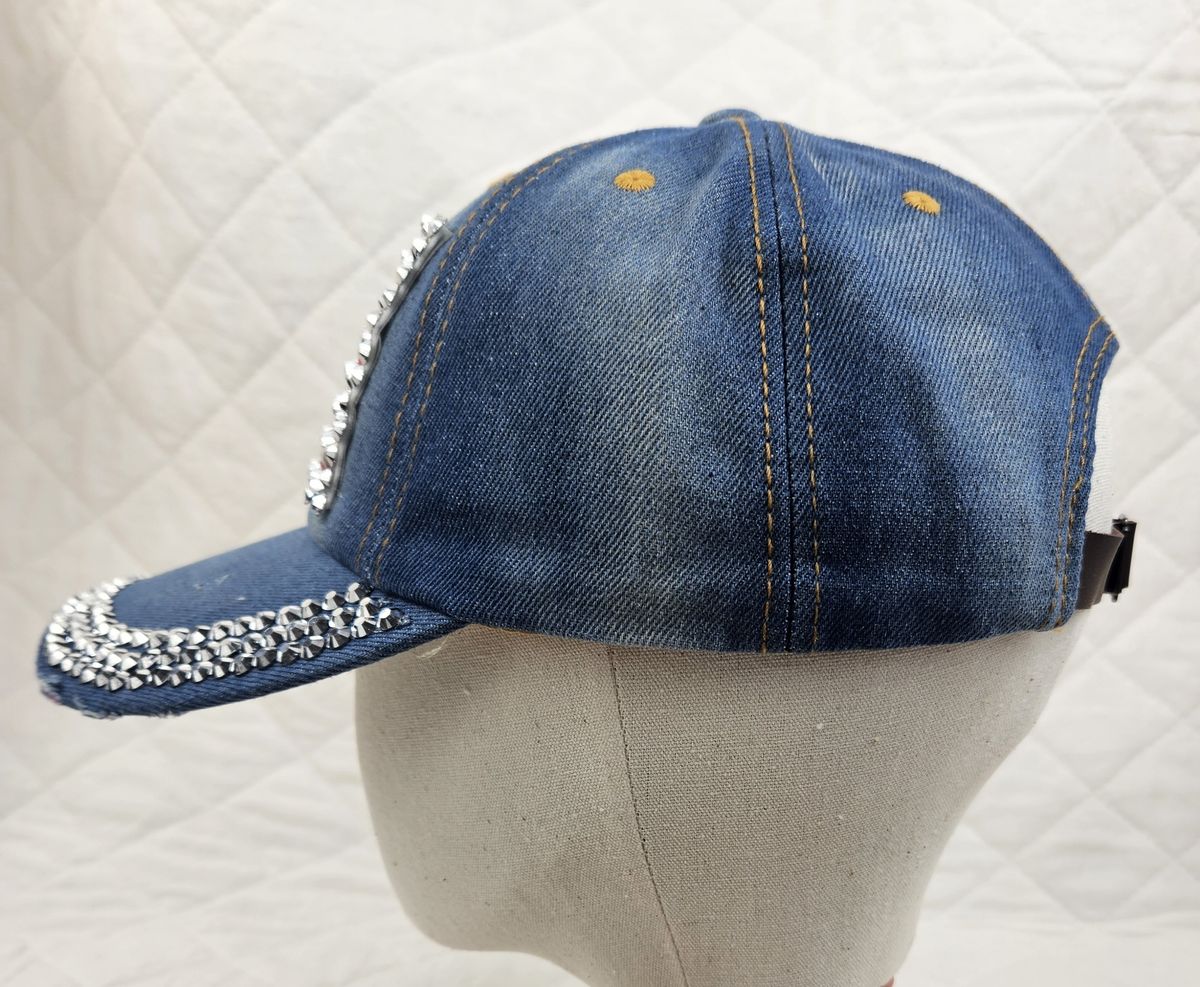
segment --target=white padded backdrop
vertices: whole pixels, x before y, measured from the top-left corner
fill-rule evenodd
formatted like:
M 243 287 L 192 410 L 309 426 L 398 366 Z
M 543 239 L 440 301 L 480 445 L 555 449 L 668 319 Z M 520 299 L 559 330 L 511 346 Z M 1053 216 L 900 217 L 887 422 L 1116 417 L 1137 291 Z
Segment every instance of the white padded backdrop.
M 1200 437 L 1200 0 L 1102 0 L 814 3 L 695 0 L 677 5 L 589 0 L 413 4 L 284 0 L 5 0 L 0 11 L 0 600 L 4 623 L 0 709 L 0 982 L 32 985 L 233 984 L 569 985 L 571 978 L 527 955 L 454 953 L 424 940 L 393 902 L 371 835 L 354 752 L 351 677 L 170 721 L 92 722 L 40 699 L 31 668 L 42 621 L 67 594 L 114 574 L 155 572 L 302 523 L 305 469 L 359 326 L 423 210 L 453 211 L 494 179 L 564 144 L 637 127 L 687 123 L 728 104 L 936 161 L 998 193 L 1048 239 L 1088 289 L 1122 341 L 1113 373 L 1116 486 L 1139 529 L 1133 589 L 1098 612 L 1035 731 L 987 786 L 947 851 L 900 987 L 1200 984 Z

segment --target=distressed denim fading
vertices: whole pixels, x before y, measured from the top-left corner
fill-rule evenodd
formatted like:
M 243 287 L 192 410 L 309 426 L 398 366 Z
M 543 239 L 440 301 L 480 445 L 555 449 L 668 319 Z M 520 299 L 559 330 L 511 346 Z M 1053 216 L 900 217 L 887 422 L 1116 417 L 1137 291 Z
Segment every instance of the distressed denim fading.
M 619 643 L 727 651 L 886 648 L 967 640 L 1057 624 L 1074 612 L 1098 393 L 1117 344 L 1085 294 L 1047 246 L 1000 202 L 964 180 L 922 162 L 728 111 L 695 127 L 642 131 L 560 151 L 499 183 L 461 212 L 394 321 L 362 402 L 339 493 L 327 516 L 310 518 L 309 532 L 336 561 L 393 594 L 459 620 Z M 614 177 L 635 167 L 654 174 L 653 188 L 629 192 Z M 906 190 L 924 191 L 940 205 L 936 215 L 903 202 Z

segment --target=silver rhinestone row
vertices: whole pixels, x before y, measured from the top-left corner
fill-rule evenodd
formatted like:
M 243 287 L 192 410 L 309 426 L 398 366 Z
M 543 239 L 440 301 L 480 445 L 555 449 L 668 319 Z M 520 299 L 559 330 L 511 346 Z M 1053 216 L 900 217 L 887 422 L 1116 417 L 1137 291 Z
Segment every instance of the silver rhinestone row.
M 355 358 L 345 364 L 346 390 L 338 394 L 332 403 L 333 421 L 324 427 L 321 437 L 321 455 L 309 463 L 309 477 L 304 496 L 310 508 L 319 515 L 326 512 L 332 504 L 340 477 L 342 464 L 353 428 L 359 398 L 376 360 L 383 334 L 434 249 L 445 235 L 445 219 L 440 216 L 422 216 L 420 233 L 403 253 L 396 272 L 397 280 L 386 289 L 379 300 L 379 311 L 369 315 Z
M 408 624 L 410 617 L 385 598 L 372 596 L 370 588 L 355 581 L 343 592 L 330 591 L 322 600 L 306 599 L 295 605 L 188 628 L 150 629 L 129 626 L 115 619 L 112 598 L 132 581 L 120 579 L 101 584 L 68 600 L 55 615 L 45 633 L 45 648 L 49 665 L 82 681 L 112 691 L 150 686 L 173 686 L 243 675 L 249 671 L 316 658 L 327 650 L 340 648 L 350 640 Z

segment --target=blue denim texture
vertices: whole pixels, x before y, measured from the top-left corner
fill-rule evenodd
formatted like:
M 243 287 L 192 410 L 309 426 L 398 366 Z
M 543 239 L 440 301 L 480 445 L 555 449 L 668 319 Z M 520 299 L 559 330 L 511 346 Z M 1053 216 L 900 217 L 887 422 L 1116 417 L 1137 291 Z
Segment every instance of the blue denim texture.
M 427 270 L 398 318 L 363 404 L 343 486 L 329 518 L 310 522 L 310 532 L 332 555 L 402 596 L 468 621 L 617 642 L 733 651 L 760 649 L 768 557 L 762 369 L 749 153 L 735 111 L 696 128 L 649 130 L 558 153 L 514 176 L 452 221 L 460 235 Z M 742 114 L 754 159 L 764 267 L 765 346 L 773 456 L 772 595 L 766 638 L 769 650 L 810 649 L 815 593 L 808 455 L 802 245 L 787 143 L 806 215 L 814 449 L 821 576 L 818 648 L 892 647 L 966 640 L 1041 626 L 1053 593 L 1061 479 L 1076 360 L 1096 313 L 1087 297 L 1045 244 L 993 196 L 938 168 L 890 153 L 816 136 Z M 656 175 L 654 189 L 634 194 L 613 186 L 614 175 L 636 166 Z M 905 206 L 901 193 L 915 187 L 940 200 L 940 215 Z M 1074 518 L 1073 544 L 1081 540 L 1090 473 L 1086 466 Z M 1099 326 L 1084 354 L 1082 390 L 1107 328 Z M 1070 561 L 1066 616 L 1072 611 L 1079 556 Z M 1091 400 L 1117 347 L 1110 344 L 1100 364 Z M 407 372 L 416 350 L 416 373 L 406 402 Z M 1077 433 L 1067 487 L 1077 476 Z
M 692 127 L 641 131 L 559 151 L 499 183 L 463 210 L 393 321 L 362 401 L 332 510 L 299 533 L 248 548 L 238 591 L 266 606 L 293 593 L 321 593 L 357 575 L 422 609 L 420 624 L 356 643 L 350 662 L 382 657 L 411 642 L 469 622 L 617 643 L 726 651 L 806 651 L 938 644 L 1055 626 L 1073 614 L 1090 480 L 1096 400 L 1118 344 L 1084 292 L 1043 241 L 998 200 L 964 180 L 919 160 L 812 134 L 730 109 Z M 123 590 L 129 615 L 161 627 L 213 615 L 233 598 L 197 597 L 185 571 Z M 653 188 L 628 192 L 613 179 L 630 168 L 652 172 Z M 227 702 L 259 687 L 249 676 L 210 685 Z M 912 188 L 938 200 L 940 213 L 921 212 L 901 199 Z M 101 703 L 148 702 L 142 691 L 127 697 L 87 696 Z M 182 710 L 182 686 L 161 700 Z

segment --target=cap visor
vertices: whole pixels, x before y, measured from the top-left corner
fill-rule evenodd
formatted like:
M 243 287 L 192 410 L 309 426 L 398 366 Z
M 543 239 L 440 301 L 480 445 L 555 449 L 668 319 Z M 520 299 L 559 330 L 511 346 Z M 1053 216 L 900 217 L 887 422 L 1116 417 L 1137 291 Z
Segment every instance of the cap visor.
M 38 672 L 45 693 L 53 700 L 93 716 L 166 715 L 242 700 L 300 685 L 382 659 L 453 631 L 464 622 L 373 590 L 349 570 L 324 552 L 303 528 L 146 579 L 105 583 L 67 601 L 49 624 L 39 647 Z

